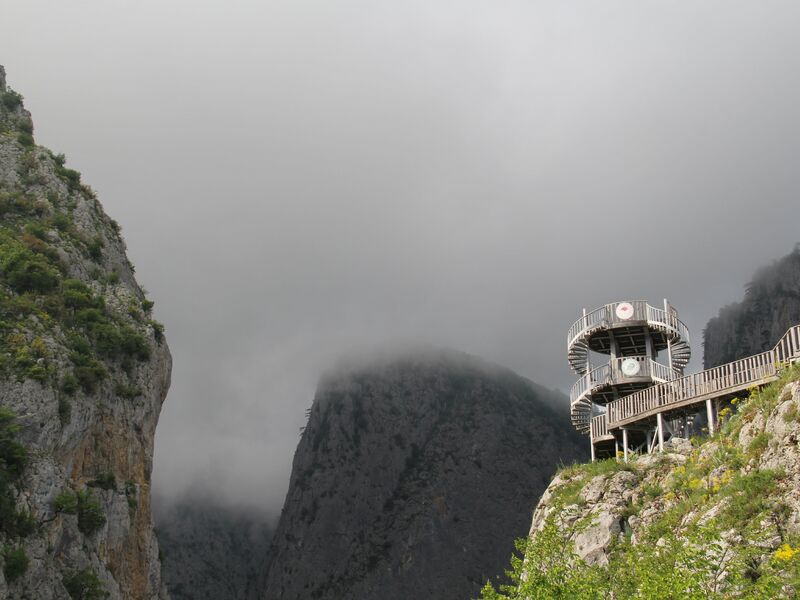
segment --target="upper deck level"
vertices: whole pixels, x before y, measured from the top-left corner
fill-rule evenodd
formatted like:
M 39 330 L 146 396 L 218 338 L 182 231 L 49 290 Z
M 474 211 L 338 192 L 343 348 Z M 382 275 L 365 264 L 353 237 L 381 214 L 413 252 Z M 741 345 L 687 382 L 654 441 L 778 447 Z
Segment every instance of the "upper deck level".
M 641 300 L 610 303 L 586 313 L 576 320 L 570 328 L 567 337 L 568 360 L 571 367 L 577 374 L 584 375 L 587 371 L 589 350 L 604 354 L 610 354 L 613 338 L 619 356 L 638 356 L 645 355 L 651 350 L 658 352 L 669 348 L 672 356 L 672 366 L 681 370 L 686 366 L 691 356 L 689 331 L 685 324 L 678 318 L 677 311 L 666 303 L 664 308 L 657 308 Z M 652 349 L 647 348 L 648 338 L 653 345 Z

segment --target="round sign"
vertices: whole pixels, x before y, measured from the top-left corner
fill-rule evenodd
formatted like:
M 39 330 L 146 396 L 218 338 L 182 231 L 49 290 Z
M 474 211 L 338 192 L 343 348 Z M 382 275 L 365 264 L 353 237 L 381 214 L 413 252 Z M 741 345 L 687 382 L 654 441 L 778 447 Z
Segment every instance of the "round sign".
M 628 302 L 620 302 L 616 307 L 615 312 L 617 317 L 622 320 L 627 320 L 634 316 L 634 308 L 632 304 Z
M 640 363 L 636 360 L 632 358 L 628 358 L 623 360 L 621 364 L 621 369 L 624 375 L 630 377 L 634 376 L 638 374 L 640 370 Z

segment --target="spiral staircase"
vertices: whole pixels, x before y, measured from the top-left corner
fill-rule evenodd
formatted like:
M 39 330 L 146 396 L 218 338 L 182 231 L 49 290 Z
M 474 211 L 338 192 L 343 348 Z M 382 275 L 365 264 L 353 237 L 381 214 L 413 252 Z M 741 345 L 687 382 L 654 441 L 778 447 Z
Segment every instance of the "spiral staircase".
M 570 328 L 567 341 L 568 362 L 579 378 L 570 392 L 571 420 L 578 431 L 591 434 L 590 425 L 592 417 L 603 412 L 606 405 L 620 398 L 660 383 L 681 377 L 691 355 L 688 329 L 679 318 L 674 308 L 665 299 L 663 309 L 652 306 L 645 301 L 637 300 L 610 303 L 582 315 Z M 606 433 L 597 439 L 592 439 L 593 448 L 614 441 L 614 436 Z

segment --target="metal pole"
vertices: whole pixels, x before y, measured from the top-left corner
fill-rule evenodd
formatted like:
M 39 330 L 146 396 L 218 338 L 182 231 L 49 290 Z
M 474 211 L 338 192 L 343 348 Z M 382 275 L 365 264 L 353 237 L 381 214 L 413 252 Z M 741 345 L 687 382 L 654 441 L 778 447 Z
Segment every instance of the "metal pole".
M 715 433 L 715 422 L 713 414 L 712 400 L 710 398 L 706 400 L 706 408 L 707 412 L 708 424 L 709 435 L 713 436 Z
M 595 448 L 593 442 L 593 437 L 591 425 L 591 412 L 590 414 L 590 425 L 589 434 L 590 446 L 591 458 L 591 462 L 595 462 Z
M 671 346 L 671 340 L 667 337 L 667 353 L 668 363 L 670 371 L 670 377 L 672 377 L 673 365 L 673 360 Z M 665 297 L 664 301 L 664 305 L 665 317 L 669 323 L 669 304 L 667 299 Z
M 659 447 L 659 452 L 663 452 L 664 448 L 663 422 L 662 414 L 658 412 L 656 416 L 657 418 L 658 437 Z
M 628 463 L 628 430 L 624 427 L 622 431 L 623 433 L 623 444 L 624 462 Z

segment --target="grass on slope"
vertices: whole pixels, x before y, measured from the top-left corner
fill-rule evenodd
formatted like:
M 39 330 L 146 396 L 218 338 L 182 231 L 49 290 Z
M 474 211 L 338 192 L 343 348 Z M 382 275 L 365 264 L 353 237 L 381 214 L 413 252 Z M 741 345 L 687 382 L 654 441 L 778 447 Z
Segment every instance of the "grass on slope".
M 517 540 L 518 555 L 512 556 L 508 584 L 487 582 L 482 591 L 481 600 L 522 599 L 678 598 L 682 599 L 771 598 L 790 596 L 800 583 L 800 538 L 787 533 L 787 522 L 793 511 L 784 500 L 790 484 L 783 468 L 765 469 L 758 461 L 773 442 L 771 433 L 763 429 L 764 420 L 783 399 L 780 395 L 786 383 L 800 380 L 800 364 L 786 370 L 780 380 L 721 411 L 724 424 L 717 436 L 693 441 L 694 449 L 683 463 L 665 457 L 645 466 L 609 460 L 566 467 L 559 474 L 566 481 L 553 491 L 553 510 L 534 540 Z M 620 470 L 632 470 L 638 478 L 636 494 L 620 518 L 641 517 L 633 541 L 630 528 L 611 546 L 608 566 L 589 565 L 576 556 L 570 537 L 592 523 L 590 515 L 574 520 L 559 520 L 559 516 L 572 513 L 581 514 L 581 488 L 594 477 L 612 478 Z M 749 432 L 749 443 L 743 447 L 738 438 L 747 423 L 760 424 L 761 432 Z M 787 423 L 800 420 L 800 411 L 793 402 L 781 417 Z

